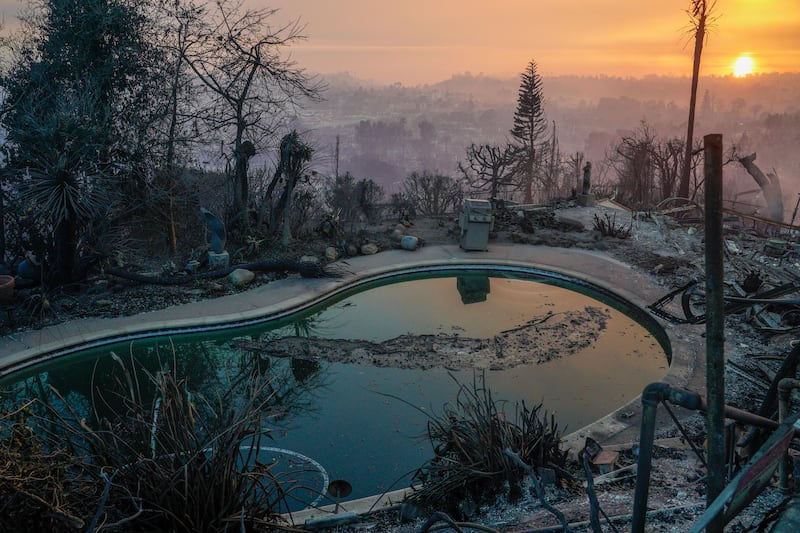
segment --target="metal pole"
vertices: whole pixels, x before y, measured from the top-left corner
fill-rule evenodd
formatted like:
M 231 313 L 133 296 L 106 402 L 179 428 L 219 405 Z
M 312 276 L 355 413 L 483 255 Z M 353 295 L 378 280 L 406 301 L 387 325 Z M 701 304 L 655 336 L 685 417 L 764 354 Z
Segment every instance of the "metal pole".
M 792 378 L 785 378 L 780 380 L 778 387 L 779 389 L 779 420 L 781 423 L 790 415 L 791 399 L 791 394 L 793 389 L 800 389 L 800 381 Z M 781 463 L 779 472 L 780 488 L 782 492 L 789 492 L 789 472 L 791 468 L 791 462 L 789 454 L 787 450 Z M 794 489 L 798 488 L 798 480 L 793 478 Z
M 650 474 L 652 463 L 652 450 L 654 442 L 656 419 L 658 405 L 668 394 L 669 386 L 663 383 L 655 383 L 647 386 L 642 393 L 641 400 L 643 406 L 639 445 L 639 452 L 631 528 L 631 533 L 644 533 L 647 513 L 647 505 L 649 492 Z
M 723 258 L 722 209 L 723 143 L 721 134 L 709 134 L 704 137 L 705 213 L 706 308 L 707 313 L 706 332 L 707 395 L 708 407 L 706 420 L 707 430 L 708 456 L 707 508 L 711 505 L 725 487 L 724 399 L 724 318 L 723 281 L 724 275 Z M 709 524 L 706 530 L 709 533 L 719 533 L 723 531 L 724 523 L 721 516 Z

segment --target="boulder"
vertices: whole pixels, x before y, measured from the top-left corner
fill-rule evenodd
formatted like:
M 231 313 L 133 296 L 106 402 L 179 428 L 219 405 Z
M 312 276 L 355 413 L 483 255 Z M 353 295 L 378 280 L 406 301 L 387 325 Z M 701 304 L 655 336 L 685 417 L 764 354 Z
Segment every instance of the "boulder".
M 378 253 L 379 249 L 377 245 L 373 243 L 368 243 L 363 245 L 362 245 L 360 249 L 362 255 L 372 255 Z
M 255 273 L 249 270 L 245 269 L 238 268 L 231 272 L 228 276 L 228 278 L 234 286 L 243 286 L 247 285 L 252 282 L 255 278 Z
M 348 256 L 353 257 L 357 256 L 358 254 L 358 249 L 355 245 L 351 244 L 347 244 L 347 252 Z
M 418 248 L 420 243 L 420 239 L 416 236 L 406 235 L 401 238 L 400 243 L 401 248 L 408 251 L 414 251 Z
M 581 221 L 564 216 L 558 214 L 555 218 L 555 223 L 567 230 L 574 231 L 585 231 L 585 226 Z
M 336 248 L 332 247 L 327 247 L 325 250 L 325 256 L 326 260 L 331 261 L 335 261 L 337 260 L 339 256 L 338 251 Z
M 299 261 L 302 263 L 312 264 L 315 265 L 320 263 L 318 262 L 320 262 L 318 257 L 313 255 L 304 255 L 302 256 L 301 256 Z
M 223 292 L 225 289 L 223 285 L 219 283 L 212 281 L 213 282 L 209 282 L 207 286 L 210 291 L 220 293 L 218 292 Z

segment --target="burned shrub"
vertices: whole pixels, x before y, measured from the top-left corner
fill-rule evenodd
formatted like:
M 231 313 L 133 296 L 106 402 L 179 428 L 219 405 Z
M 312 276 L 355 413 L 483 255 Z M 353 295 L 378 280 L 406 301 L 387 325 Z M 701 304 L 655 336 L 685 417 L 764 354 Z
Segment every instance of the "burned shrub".
M 439 415 L 428 415 L 428 437 L 433 447 L 434 457 L 425 463 L 414 475 L 414 480 L 422 486 L 410 495 L 409 502 L 425 508 L 445 511 L 457 516 L 468 517 L 476 505 L 492 501 L 506 489 L 510 500 L 521 496 L 521 486 L 525 473 L 503 450 L 510 449 L 524 462 L 535 467 L 552 466 L 563 472 L 567 454 L 560 449 L 561 433 L 553 416 L 543 412 L 540 404 L 529 409 L 524 403 L 516 404 L 513 417 L 509 418 L 502 408 L 502 403 L 494 400 L 490 389 L 486 388 L 483 376 L 476 376 L 471 385 L 460 384 L 455 403 L 445 405 Z
M 594 218 L 593 228 L 602 235 L 608 237 L 612 237 L 620 239 L 628 239 L 631 235 L 632 227 L 632 223 L 627 226 L 621 224 L 617 224 L 616 219 L 616 214 L 609 216 L 607 213 L 601 218 L 595 213 Z

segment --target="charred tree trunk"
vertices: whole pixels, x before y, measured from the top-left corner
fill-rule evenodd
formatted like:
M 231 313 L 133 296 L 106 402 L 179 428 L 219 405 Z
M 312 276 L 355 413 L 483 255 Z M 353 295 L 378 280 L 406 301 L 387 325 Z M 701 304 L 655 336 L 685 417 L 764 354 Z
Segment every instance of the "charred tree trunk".
M 765 175 L 761 169 L 755 164 L 756 152 L 748 156 L 738 158 L 738 160 L 763 191 L 765 200 L 767 204 L 767 210 L 766 217 L 779 222 L 783 222 L 784 211 L 782 193 L 779 178 L 774 172 Z
M 57 224 L 54 231 L 54 249 L 52 269 L 52 273 L 48 282 L 50 286 L 59 286 L 75 280 L 76 264 L 77 242 L 77 229 L 73 218 L 68 217 Z
M 707 4 L 705 0 L 694 0 L 691 13 L 695 18 L 695 42 L 693 60 L 693 68 L 690 97 L 689 113 L 683 165 L 678 192 L 679 197 L 688 198 L 690 190 L 692 155 L 695 114 L 700 65 L 706 32 L 706 26 L 708 14 L 711 8 Z

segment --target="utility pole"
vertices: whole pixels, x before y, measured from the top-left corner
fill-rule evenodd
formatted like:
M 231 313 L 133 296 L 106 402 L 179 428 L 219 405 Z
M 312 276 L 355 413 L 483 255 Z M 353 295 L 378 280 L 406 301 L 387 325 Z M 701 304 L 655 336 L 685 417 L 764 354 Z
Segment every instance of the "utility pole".
M 334 177 L 337 178 L 339 177 L 339 168 L 340 146 L 340 139 L 339 135 L 336 136 L 335 155 L 335 162 Z

